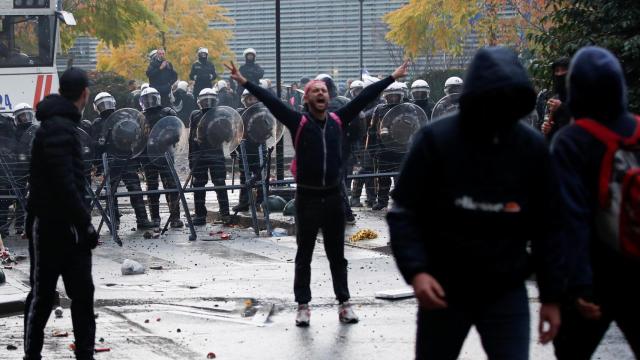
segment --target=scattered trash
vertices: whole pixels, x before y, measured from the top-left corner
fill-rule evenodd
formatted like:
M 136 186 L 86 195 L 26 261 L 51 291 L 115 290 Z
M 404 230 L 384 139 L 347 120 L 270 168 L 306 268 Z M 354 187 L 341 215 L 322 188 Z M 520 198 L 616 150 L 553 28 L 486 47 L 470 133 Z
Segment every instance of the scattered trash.
M 143 266 L 139 263 L 133 260 L 127 259 L 125 259 L 121 267 L 121 271 L 122 275 L 131 275 L 144 274 L 145 270 Z
M 153 238 L 153 234 L 149 231 L 145 231 L 143 235 L 144 239 L 151 239 Z
M 162 321 L 160 320 L 162 319 L 158 317 L 156 320 L 158 322 Z
M 9 350 L 17 350 L 17 347 L 14 345 L 10 344 L 8 345 L 7 345 L 6 349 Z M 212 358 L 215 358 L 215 354 L 214 357 Z
M 4 269 L 11 270 L 14 268 L 11 266 L 4 266 Z
M 73 343 L 68 346 L 70 350 L 75 351 L 76 349 L 75 343 Z
M 355 234 L 353 235 L 348 239 L 352 242 L 355 242 L 363 240 L 367 240 L 374 239 L 378 237 L 378 235 L 375 231 L 368 229 L 364 229 L 359 231 Z
M 215 353 L 211 352 L 210 351 L 207 355 L 207 359 L 215 359 L 216 357 Z
M 162 270 L 163 268 L 164 267 L 160 265 L 156 265 L 154 266 L 150 266 L 150 269 L 153 270 Z
M 53 331 L 52 337 L 68 337 L 69 335 L 69 333 L 65 331 Z
M 380 291 L 375 293 L 375 298 L 381 299 L 392 300 L 402 299 L 406 298 L 410 298 L 414 296 L 414 292 L 412 288 L 406 287 L 408 288 L 400 289 L 386 290 Z
M 181 333 L 181 329 L 179 327 L 177 330 L 177 333 Z
M 212 231 L 208 234 L 213 238 L 217 238 L 218 237 L 222 240 L 228 240 L 232 237 L 231 236 L 230 234 L 220 230 L 221 231 Z
M 160 233 L 158 232 L 156 233 L 154 233 L 152 237 L 154 239 L 158 239 L 160 237 Z
M 54 310 L 55 316 L 57 318 L 62 318 L 63 316 L 63 308 L 59 306 Z
M 149 323 L 150 322 L 149 319 L 145 319 L 144 322 L 145 323 Z
M 96 353 L 106 352 L 110 352 L 111 349 L 109 348 L 95 348 L 94 351 Z
M 105 339 L 101 337 L 100 339 L 99 337 L 99 342 L 102 343 L 104 343 Z
M 277 237 L 286 236 L 288 235 L 288 231 L 286 229 L 280 228 L 274 228 L 272 232 L 272 236 Z

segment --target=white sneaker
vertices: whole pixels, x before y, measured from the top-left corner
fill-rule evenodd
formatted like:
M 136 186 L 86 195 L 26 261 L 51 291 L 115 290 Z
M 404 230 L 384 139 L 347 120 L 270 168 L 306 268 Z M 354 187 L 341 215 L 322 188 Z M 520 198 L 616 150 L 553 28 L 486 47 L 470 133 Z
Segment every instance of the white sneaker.
M 310 323 L 310 309 L 308 304 L 299 304 L 298 307 L 296 319 L 296 326 L 301 327 L 308 327 Z
M 359 319 L 358 317 L 353 310 L 351 304 L 347 302 L 345 302 L 339 305 L 339 319 L 341 323 L 349 324 L 353 324 L 358 323 Z

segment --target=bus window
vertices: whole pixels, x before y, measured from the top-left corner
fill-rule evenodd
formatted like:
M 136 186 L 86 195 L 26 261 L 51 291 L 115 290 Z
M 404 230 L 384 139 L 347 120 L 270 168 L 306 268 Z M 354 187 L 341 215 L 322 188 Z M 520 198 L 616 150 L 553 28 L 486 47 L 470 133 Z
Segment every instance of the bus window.
M 32 16 L 16 15 L 8 16 L 0 16 L 0 68 L 13 67 L 44 67 L 53 66 L 54 52 L 55 20 L 55 16 Z

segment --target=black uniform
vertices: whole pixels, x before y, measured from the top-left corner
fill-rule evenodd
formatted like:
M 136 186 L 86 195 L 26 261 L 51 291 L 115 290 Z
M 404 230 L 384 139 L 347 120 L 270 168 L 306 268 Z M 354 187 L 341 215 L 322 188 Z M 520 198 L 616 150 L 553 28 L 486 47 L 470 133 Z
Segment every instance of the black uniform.
M 170 106 L 170 101 L 169 97 L 172 85 L 177 81 L 178 76 L 171 63 L 167 61 L 167 65 L 164 69 L 160 69 L 162 62 L 155 58 L 153 58 L 150 63 L 146 71 L 146 75 L 148 76 L 150 87 L 155 88 L 160 93 L 163 106 Z
M 375 127 L 370 126 L 374 110 L 379 102 L 371 102 L 363 112 L 364 127 L 360 141 L 360 146 L 356 152 L 356 159 L 360 166 L 359 175 L 372 174 L 375 172 L 375 164 L 373 156 L 375 148 L 375 138 L 377 133 Z M 365 179 L 357 179 L 353 181 L 352 198 L 354 203 L 359 202 L 363 187 L 365 187 L 366 197 L 366 206 L 371 207 L 376 203 L 376 186 L 374 177 Z
M 218 106 L 227 106 L 232 108 L 236 108 L 237 104 L 236 101 L 236 97 L 233 93 L 229 88 L 224 88 L 219 90 L 218 95 Z
M 259 84 L 264 75 L 264 71 L 254 60 L 252 61 L 246 60 L 245 64 L 242 65 L 239 70 L 242 75 L 249 81 L 255 84 Z M 238 84 L 238 94 L 241 95 L 245 88 Z
M 15 160 L 14 156 L 15 152 L 14 144 L 1 144 L 0 147 L 4 149 L 7 153 L 0 153 L 1 154 L 4 167 L 0 169 L 0 196 L 5 196 L 9 197 L 14 195 L 13 190 L 9 181 L 9 176 L 14 176 Z M 9 222 L 8 224 L 9 207 L 14 203 L 14 199 L 4 198 L 0 198 L 0 235 L 5 236 L 9 236 Z M 11 117 L 0 114 L 0 142 L 3 138 L 12 140 L 16 138 L 16 128 L 14 124 L 14 120 Z M 6 171 L 10 172 L 7 175 Z
M 189 166 L 192 172 L 194 187 L 204 187 L 209 180 L 210 176 L 214 186 L 226 186 L 226 169 L 223 149 L 221 145 L 217 147 L 213 147 L 198 140 L 197 131 L 199 123 L 206 113 L 210 111 L 215 111 L 215 107 L 210 109 L 203 109 L 194 111 L 191 115 L 190 120 L 189 147 Z M 194 196 L 196 220 L 201 220 L 206 219 L 207 212 L 206 203 L 206 191 L 196 191 Z M 227 190 L 216 190 L 216 193 L 219 205 L 219 211 L 221 216 L 229 215 L 229 204 Z
M 147 190 L 157 190 L 159 187 L 159 178 L 162 182 L 164 189 L 176 189 L 177 187 L 168 164 L 164 158 L 151 159 L 144 153 L 142 159 L 145 176 L 147 183 Z M 176 112 L 170 108 L 155 107 L 147 109 L 144 113 L 146 120 L 146 131 L 150 132 L 154 125 L 161 119 L 167 116 L 177 116 Z M 180 206 L 177 193 L 167 193 L 165 196 L 169 208 L 171 221 L 178 221 L 180 217 Z M 159 194 L 148 194 L 149 211 L 151 219 L 154 223 L 159 224 L 160 222 Z
M 95 320 L 93 306 L 94 287 L 91 274 L 92 262 L 91 250 L 97 245 L 98 236 L 91 225 L 91 217 L 83 200 L 85 192 L 84 164 L 76 128 L 80 121 L 81 114 L 72 102 L 58 95 L 49 95 L 37 105 L 36 117 L 42 122 L 34 141 L 30 168 L 27 231 L 30 242 L 31 290 L 25 303 L 25 353 L 28 358 L 39 359 L 43 345 L 44 329 L 54 304 L 54 298 L 58 277 L 62 276 L 67 294 L 71 300 L 71 310 L 77 359 L 93 359 L 95 336 Z
M 379 104 L 374 110 L 372 117 L 372 128 L 370 131 L 375 131 L 375 136 L 369 139 L 369 145 L 373 151 L 378 173 L 398 172 L 405 153 L 394 149 L 387 148 L 381 140 L 379 132 L 380 123 L 386 114 L 394 107 L 400 104 Z M 374 206 L 381 209 L 388 205 L 390 188 L 392 183 L 391 177 L 378 177 L 377 202 Z
M 192 64 L 191 70 L 189 76 L 190 79 L 195 81 L 193 89 L 193 94 L 194 98 L 197 98 L 201 90 L 205 88 L 212 88 L 212 82 L 216 79 L 217 75 L 214 64 L 207 59 L 200 59 Z
M 122 180 L 128 191 L 141 191 L 141 184 L 138 175 L 138 171 L 140 168 L 140 163 L 138 159 L 132 159 L 124 160 L 122 159 L 108 158 L 110 174 L 110 185 L 113 193 L 115 193 L 119 184 Z M 111 139 L 103 137 L 104 128 L 106 120 L 115 110 L 105 110 L 100 115 L 100 117 L 96 118 L 92 124 L 91 133 L 96 145 L 96 159 L 95 166 L 99 175 L 104 173 L 102 157 L 106 149 L 107 142 Z M 135 213 L 138 225 L 147 225 L 143 223 L 148 221 L 147 214 L 142 195 L 131 195 L 130 200 Z M 117 220 L 118 224 L 121 216 L 118 205 L 118 198 L 114 198 L 114 205 L 116 209 Z
M 191 94 L 181 89 L 177 89 L 174 93 L 175 102 L 173 108 L 177 113 L 178 117 L 182 120 L 185 127 L 189 127 L 189 121 L 191 113 L 197 108 L 196 100 Z
M 433 111 L 433 107 L 435 106 L 434 102 L 433 104 L 430 99 L 425 99 L 427 100 L 413 100 L 412 102 L 416 105 L 418 106 L 426 113 L 427 117 L 427 122 L 431 121 L 431 116 Z M 420 124 L 423 125 L 425 124 Z
M 245 132 L 244 136 L 247 161 L 247 165 L 250 173 L 245 175 L 243 159 L 239 151 L 237 152 L 239 156 L 240 174 L 240 182 L 243 186 L 246 182 L 247 178 L 255 178 L 258 182 L 262 180 L 262 172 L 260 168 L 259 148 L 260 144 L 256 143 L 247 137 L 246 130 L 248 128 L 248 124 L 244 118 L 243 119 Z M 243 187 L 240 191 L 239 200 L 239 204 L 233 209 L 240 211 L 247 211 L 249 206 L 248 191 Z M 263 192 L 261 186 L 257 188 L 257 193 L 256 204 L 261 204 L 263 200 Z M 236 110 L 242 115 L 246 112 L 247 108 L 240 108 Z

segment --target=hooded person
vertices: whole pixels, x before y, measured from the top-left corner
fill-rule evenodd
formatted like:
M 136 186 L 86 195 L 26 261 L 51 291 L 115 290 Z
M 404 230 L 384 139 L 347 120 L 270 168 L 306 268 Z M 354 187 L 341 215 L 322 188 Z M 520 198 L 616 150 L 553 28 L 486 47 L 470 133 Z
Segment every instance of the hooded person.
M 553 62 L 551 67 L 553 78 L 553 89 L 551 94 L 545 104 L 545 109 L 542 117 L 543 121 L 541 129 L 546 138 L 550 141 L 559 130 L 570 123 L 571 119 L 571 114 L 570 110 L 566 104 L 567 98 L 567 90 L 566 86 L 569 63 L 569 58 L 563 57 Z
M 625 336 L 636 357 L 640 357 L 640 292 L 637 285 L 640 274 L 640 242 L 637 236 L 625 236 L 634 232 L 638 225 L 635 201 L 627 202 L 638 187 L 633 178 L 633 172 L 638 170 L 638 147 L 640 143 L 640 119 L 628 111 L 628 95 L 623 70 L 618 60 L 607 50 L 596 47 L 586 47 L 576 53 L 569 67 L 567 100 L 569 110 L 576 121 L 560 130 L 552 142 L 552 156 L 559 173 L 560 184 L 567 197 L 569 246 L 572 250 L 569 265 L 568 297 L 563 307 L 563 323 L 554 343 L 557 359 L 590 359 L 614 320 Z
M 27 208 L 28 215 L 26 230 L 28 239 L 31 268 L 30 280 L 31 290 L 25 302 L 24 335 L 25 359 L 40 359 L 44 340 L 44 330 L 54 304 L 58 279 L 62 275 L 67 293 L 71 300 L 72 320 L 75 339 L 75 355 L 77 359 L 93 359 L 95 341 L 94 288 L 92 277 L 92 250 L 97 246 L 99 236 L 91 223 L 91 214 L 85 206 L 84 197 L 86 193 L 85 172 L 81 146 L 77 131 L 82 117 L 81 113 L 89 99 L 89 81 L 86 73 L 81 69 L 69 68 L 61 75 L 59 93 L 46 96 L 37 106 L 36 117 L 41 123 L 33 143 L 29 181 L 30 189 Z
M 217 75 L 214 64 L 208 59 L 209 52 L 207 48 L 202 47 L 198 49 L 197 54 L 198 59 L 192 65 L 189 77 L 190 80 L 195 81 L 193 88 L 193 97 L 197 98 L 203 88 L 211 88 L 213 85 L 213 81 L 216 79 Z
M 525 70 L 512 50 L 496 47 L 480 49 L 470 63 L 460 101 L 460 110 L 422 128 L 416 133 L 411 149 L 405 159 L 393 197 L 394 205 L 387 215 L 393 254 L 406 283 L 412 284 L 419 303 L 416 359 L 456 359 L 471 326 L 475 325 L 489 358 L 528 359 L 530 340 L 529 304 L 525 282 L 533 268 L 536 275 L 542 306 L 540 313 L 540 342 L 545 343 L 551 341 L 560 323 L 558 303 L 564 294 L 562 230 L 560 192 L 555 180 L 547 147 L 541 135 L 518 120 L 534 108 L 535 93 Z M 499 111 L 485 105 L 497 102 L 505 105 Z

